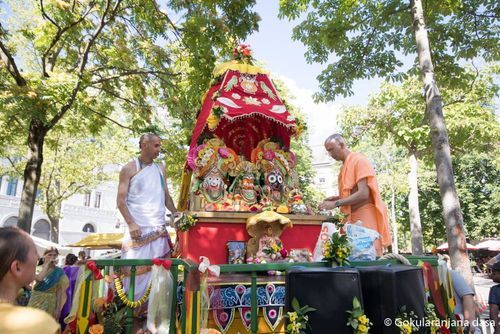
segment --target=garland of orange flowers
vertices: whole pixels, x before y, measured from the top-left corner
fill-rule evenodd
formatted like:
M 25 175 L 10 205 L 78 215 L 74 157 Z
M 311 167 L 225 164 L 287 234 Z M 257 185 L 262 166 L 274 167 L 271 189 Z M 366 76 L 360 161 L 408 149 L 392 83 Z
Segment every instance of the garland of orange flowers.
M 116 276 L 115 275 L 114 282 L 114 283 L 117 294 L 122 302 L 127 306 L 131 308 L 136 308 L 140 306 L 146 301 L 149 296 L 150 292 L 151 292 L 152 284 L 150 284 L 147 290 L 143 296 L 138 300 L 137 301 L 129 300 L 124 291 L 122 281 L 121 283 L 120 277 Z

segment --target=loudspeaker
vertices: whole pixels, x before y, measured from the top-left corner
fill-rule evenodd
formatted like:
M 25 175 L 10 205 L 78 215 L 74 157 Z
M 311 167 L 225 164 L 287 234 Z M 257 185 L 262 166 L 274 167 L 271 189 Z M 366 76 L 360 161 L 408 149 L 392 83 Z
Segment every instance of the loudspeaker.
M 291 304 L 294 297 L 297 299 L 301 307 L 307 305 L 316 309 L 316 311 L 308 313 L 309 321 L 311 328 L 306 330 L 307 333 L 313 333 L 326 334 L 330 333 L 347 334 L 352 334 L 353 330 L 352 327 L 346 325 L 348 317 L 347 311 L 352 309 L 353 298 L 356 296 L 363 306 L 359 272 L 353 268 L 318 268 L 292 267 L 286 270 L 286 283 L 285 304 L 287 311 L 293 311 Z
M 373 324 L 369 333 L 397 334 L 401 333 L 395 325 L 395 319 L 400 313 L 401 307 L 405 306 L 407 314 L 412 310 L 417 316 L 420 323 L 421 327 L 418 333 L 426 333 L 423 327 L 425 295 L 423 277 L 421 269 L 416 267 L 399 265 L 395 266 L 384 266 L 358 267 L 361 279 L 362 292 L 364 299 L 365 313 Z M 386 325 L 390 322 L 389 326 Z

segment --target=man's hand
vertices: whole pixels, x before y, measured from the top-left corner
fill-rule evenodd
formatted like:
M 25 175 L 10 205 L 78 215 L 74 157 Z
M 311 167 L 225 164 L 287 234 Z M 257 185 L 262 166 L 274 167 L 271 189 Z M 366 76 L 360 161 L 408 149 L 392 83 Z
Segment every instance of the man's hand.
M 139 239 L 141 236 L 141 231 L 139 226 L 134 222 L 130 222 L 129 224 L 128 222 L 129 233 L 132 239 Z
M 335 208 L 335 201 L 326 200 L 321 203 L 320 203 L 318 207 L 320 211 L 326 210 L 330 210 Z

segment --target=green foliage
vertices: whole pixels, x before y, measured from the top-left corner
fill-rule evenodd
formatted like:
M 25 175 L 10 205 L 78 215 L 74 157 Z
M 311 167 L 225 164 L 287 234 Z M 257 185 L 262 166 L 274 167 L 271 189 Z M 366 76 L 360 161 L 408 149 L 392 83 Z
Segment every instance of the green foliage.
M 409 1 L 397 0 L 369 1 L 341 0 L 280 0 L 280 16 L 295 20 L 305 12 L 305 19 L 293 29 L 293 38 L 302 42 L 308 49 L 305 55 L 308 62 L 315 62 L 328 64 L 319 76 L 320 90 L 315 97 L 321 101 L 333 100 L 338 95 L 353 95 L 352 87 L 353 81 L 359 79 L 368 79 L 377 76 L 392 80 L 402 80 L 408 72 L 403 68 L 402 57 L 415 53 L 415 39 L 412 28 L 413 20 Z M 492 0 L 465 0 L 461 1 L 424 1 L 424 12 L 429 38 L 432 42 L 432 56 L 437 77 L 441 86 L 451 87 L 464 86 L 471 79 L 460 63 L 460 60 L 472 61 L 476 58 L 482 58 L 488 61 L 495 61 L 499 59 L 498 37 L 499 29 L 497 1 Z M 414 73 L 418 63 L 416 59 L 410 71 Z

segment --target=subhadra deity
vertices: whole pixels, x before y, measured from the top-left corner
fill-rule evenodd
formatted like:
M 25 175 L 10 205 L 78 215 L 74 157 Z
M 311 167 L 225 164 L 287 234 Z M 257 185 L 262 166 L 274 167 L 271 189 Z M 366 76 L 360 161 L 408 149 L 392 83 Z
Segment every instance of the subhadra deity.
M 255 164 L 248 161 L 241 161 L 236 168 L 235 173 L 236 177 L 228 191 L 233 193 L 234 207 L 234 211 L 257 211 L 261 208 L 258 202 L 258 197 L 260 192 L 260 188 L 256 183 L 259 178 L 259 172 Z
M 226 177 L 229 175 L 234 176 L 234 171 L 238 162 L 238 158 L 235 152 L 229 148 L 218 138 L 212 138 L 205 143 L 198 146 L 188 154 L 188 164 L 193 167 L 195 178 L 192 188 L 192 193 L 201 195 L 204 202 L 203 208 L 208 211 L 232 211 L 232 205 L 231 200 L 227 198 L 227 192 Z

